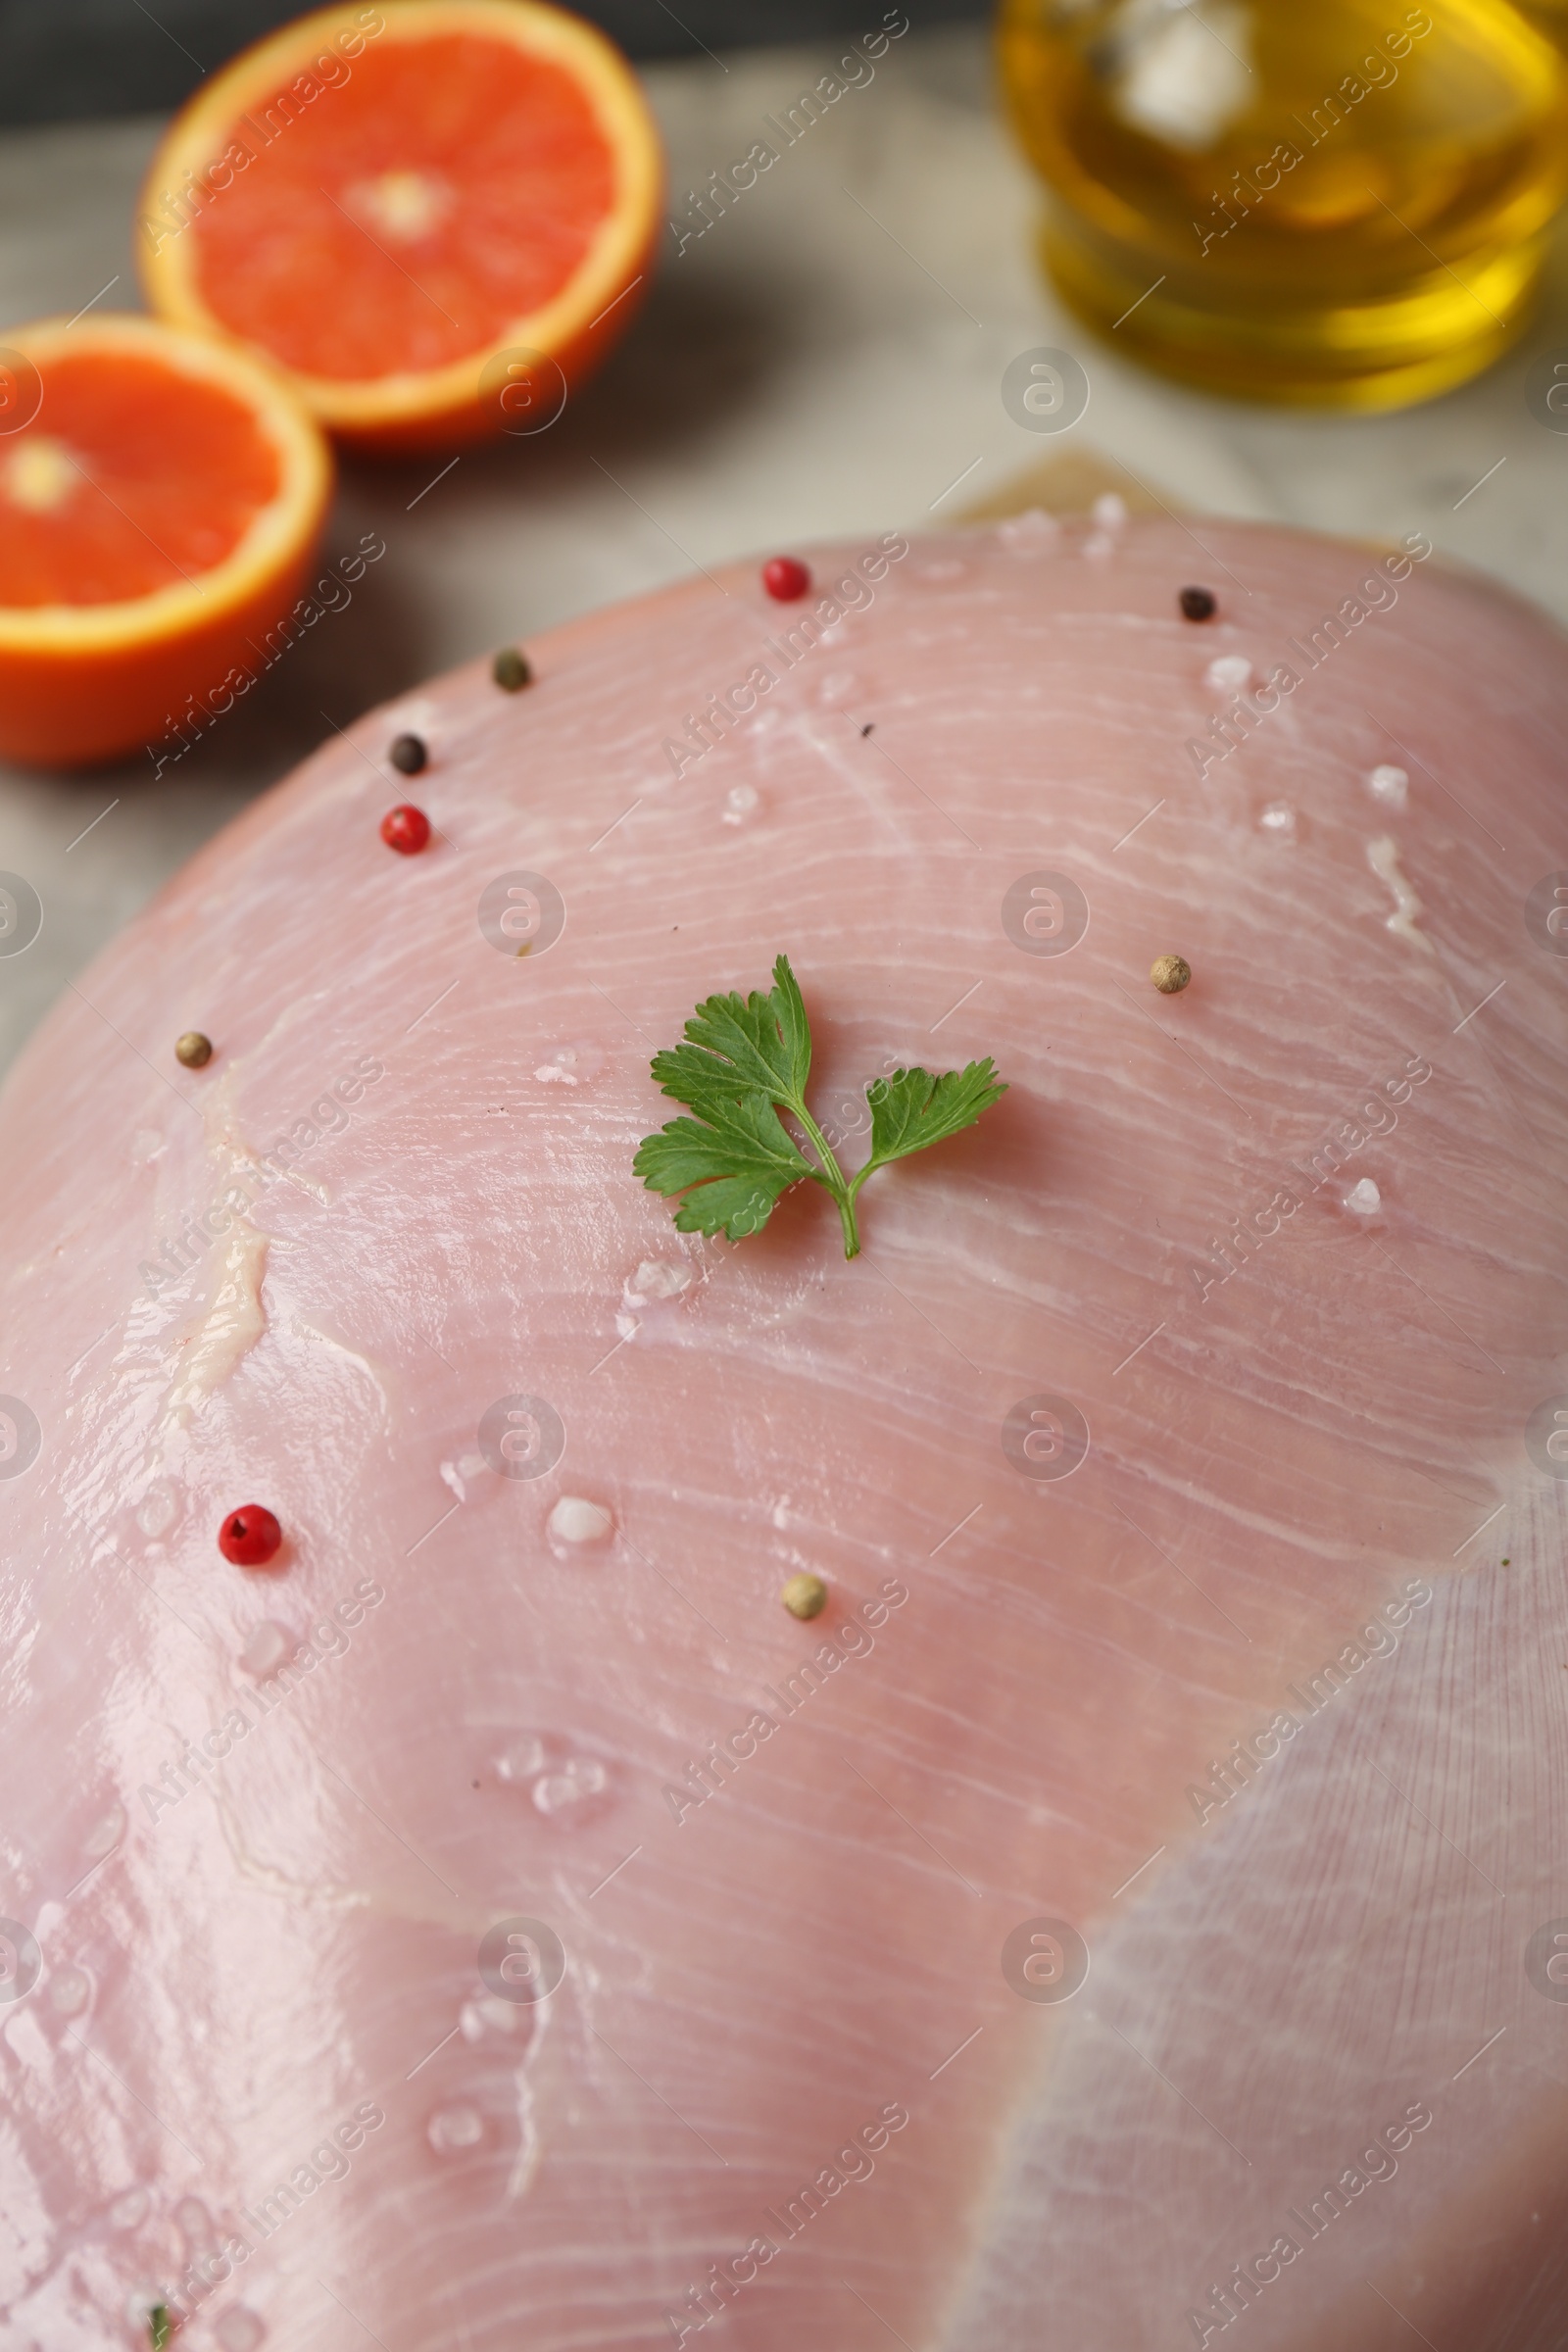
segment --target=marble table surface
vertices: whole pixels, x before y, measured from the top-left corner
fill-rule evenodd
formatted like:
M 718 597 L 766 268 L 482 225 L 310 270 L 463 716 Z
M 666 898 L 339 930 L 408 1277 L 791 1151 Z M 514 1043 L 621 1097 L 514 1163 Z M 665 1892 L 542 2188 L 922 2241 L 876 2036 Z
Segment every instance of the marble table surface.
M 198 844 L 340 724 L 433 671 L 719 559 L 895 526 L 936 528 L 999 498 L 1045 455 L 1100 459 L 1174 509 L 1297 522 L 1368 539 L 1423 529 L 1444 555 L 1483 567 L 1568 617 L 1568 435 L 1544 429 L 1525 399 L 1531 361 L 1568 345 L 1568 244 L 1558 245 L 1541 317 L 1517 352 L 1482 380 L 1438 403 L 1391 416 L 1349 420 L 1244 408 L 1171 387 L 1128 365 L 1070 318 L 1039 277 L 1032 253 L 1038 194 L 998 117 L 981 31 L 911 32 L 705 235 L 666 255 L 647 306 L 612 360 L 550 429 L 455 464 L 345 468 L 322 559 L 375 530 L 388 551 L 354 592 L 180 762 L 155 779 L 149 758 L 64 781 L 0 768 L 0 867 L 26 875 L 44 901 L 44 929 L 27 953 L 0 962 L 0 1068 L 67 983 Z M 0 134 L 0 322 L 136 304 L 129 232 L 136 187 L 161 125 L 138 119 Z M 833 60 L 828 44 L 649 67 L 646 77 L 668 141 L 675 191 L 729 164 Z M 1088 413 L 1070 434 L 1048 442 L 1016 424 L 1000 396 L 1007 363 L 1039 345 L 1072 350 L 1093 386 Z

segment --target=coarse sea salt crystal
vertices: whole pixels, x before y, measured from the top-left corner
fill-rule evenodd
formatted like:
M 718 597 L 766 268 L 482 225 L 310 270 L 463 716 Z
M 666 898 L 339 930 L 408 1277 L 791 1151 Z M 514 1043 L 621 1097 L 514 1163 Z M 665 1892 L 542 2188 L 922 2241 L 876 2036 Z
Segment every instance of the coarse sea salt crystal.
M 1220 693 L 1231 693 L 1243 691 L 1250 682 L 1253 674 L 1251 662 L 1242 655 L 1222 655 L 1210 662 L 1204 673 L 1205 683 L 1210 689 Z
M 1359 1215 L 1369 1216 L 1377 1212 L 1381 1204 L 1381 1195 L 1378 1185 L 1371 1178 L 1361 1178 L 1345 1197 L 1345 1206 Z
M 53 2004 L 57 2012 L 63 2016 L 75 2015 L 85 2006 L 90 1990 L 89 1982 L 84 1972 L 77 1967 L 66 1967 L 54 1974 L 50 1987 Z
M 206 2207 L 201 2200 L 194 2197 L 184 2197 L 175 2205 L 173 2217 L 176 2225 L 190 2243 L 198 2247 L 208 2245 L 212 2236 L 212 2223 Z
M 515 1736 L 495 1759 L 495 1770 L 502 1781 L 514 1785 L 524 1784 L 543 1768 L 546 1760 L 544 1744 L 536 1734 L 522 1733 Z
M 1386 807 L 1401 809 L 1405 807 L 1408 794 L 1408 774 L 1402 768 L 1382 762 L 1373 768 L 1365 777 L 1366 786 L 1373 798 Z
M 460 2028 L 465 2039 L 471 2043 L 480 2042 L 488 2034 L 514 2035 L 519 2020 L 516 2006 L 488 1993 L 465 2003 L 460 2013 Z
M 439 1475 L 461 1502 L 466 1502 L 468 1487 L 488 1466 L 483 1455 L 468 1451 L 459 1456 L 456 1461 L 443 1459 L 439 1465 Z
M 642 1260 L 624 1287 L 624 1301 L 630 1305 L 642 1305 L 655 1301 L 666 1300 L 681 1295 L 690 1287 L 692 1276 L 689 1265 L 669 1260 Z
M 233 2306 L 216 2324 L 215 2333 L 224 2352 L 255 2352 L 267 2333 L 265 2325 L 255 2312 L 244 2306 Z
M 466 2103 L 459 2103 L 437 2111 L 428 2121 L 427 2136 L 432 2149 L 441 2154 L 458 2153 L 477 2145 L 484 2136 L 483 2120 L 477 2110 Z
M 241 1654 L 240 1662 L 247 1671 L 256 1676 L 270 1675 L 283 1660 L 294 1645 L 294 1639 L 287 1629 L 271 1619 L 263 1619 L 252 1627 Z
M 547 1523 L 549 1535 L 555 1544 L 575 1546 L 602 1543 L 613 1528 L 613 1514 L 607 1508 L 581 1496 L 561 1496 L 554 1505 Z
M 560 1772 L 543 1775 L 535 1784 L 531 1792 L 534 1805 L 542 1814 L 551 1815 L 567 1810 L 602 1792 L 608 1785 L 608 1774 L 604 1766 L 591 1758 L 568 1758 Z
M 173 1491 L 167 1481 L 157 1480 L 151 1484 L 136 1510 L 137 1526 L 146 1537 L 156 1539 L 168 1533 L 177 1516 L 178 1504 Z

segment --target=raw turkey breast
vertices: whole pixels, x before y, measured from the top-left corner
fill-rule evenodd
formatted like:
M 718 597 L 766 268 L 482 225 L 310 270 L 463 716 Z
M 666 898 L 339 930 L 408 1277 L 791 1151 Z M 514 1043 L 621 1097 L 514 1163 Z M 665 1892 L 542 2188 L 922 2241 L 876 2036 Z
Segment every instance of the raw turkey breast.
M 503 692 L 486 661 L 367 717 L 214 841 L 72 989 L 11 1078 L 0 1144 L 4 1759 L 0 2337 L 9 2352 L 95 2352 L 172 2337 L 180 2352 L 605 2352 L 711 2343 L 744 2352 L 1156 2352 L 1222 2343 L 1254 2352 L 1536 2352 L 1568 2328 L 1568 1645 L 1565 1232 L 1568 672 L 1558 632 L 1498 590 L 1444 572 L 1419 535 L 1388 553 L 1250 527 L 1028 517 L 989 533 L 817 550 L 811 593 L 781 605 L 747 564 L 562 628 L 527 647 L 535 682 Z M 860 1196 L 861 1256 L 809 1184 L 745 1241 L 686 1237 L 631 1169 L 639 1140 L 674 1113 L 648 1069 L 710 992 L 764 987 L 780 951 L 800 977 L 816 1043 L 811 1103 L 854 1166 L 878 1074 L 993 1056 L 1009 1091 L 971 1132 L 878 1174 Z M 282 1530 L 266 1566 L 225 1558 L 219 1531 L 258 1508 Z M 378 827 L 405 798 L 429 815 L 429 846 L 398 856 Z M 779 1599 L 797 1574 L 826 1582 L 826 1610 L 799 1621 Z M 1162 955 L 1192 967 L 1179 995 L 1150 984 Z M 429 753 L 412 779 L 388 760 L 406 733 Z

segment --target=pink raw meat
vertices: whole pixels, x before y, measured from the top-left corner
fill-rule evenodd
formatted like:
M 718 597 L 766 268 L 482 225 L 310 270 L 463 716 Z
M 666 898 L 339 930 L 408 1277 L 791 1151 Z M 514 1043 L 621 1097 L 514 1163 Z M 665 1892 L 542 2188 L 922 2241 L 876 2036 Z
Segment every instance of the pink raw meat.
M 142 2346 L 163 2300 L 180 2352 L 608 2352 L 708 2342 L 745 2352 L 1162 2352 L 1204 2342 L 1255 2352 L 1537 2352 L 1568 2328 L 1568 1592 L 1564 1548 L 1566 1022 L 1553 893 L 1568 864 L 1563 639 L 1536 613 L 1425 559 L 1232 525 L 1060 526 L 1035 515 L 987 534 L 819 551 L 813 599 L 775 605 L 749 564 L 571 625 L 528 647 L 538 682 L 509 695 L 477 664 L 365 719 L 215 841 L 73 989 L 13 1074 L 0 1148 L 0 1407 L 4 1635 L 3 1990 L 0 2301 L 4 2352 Z M 814 1186 L 742 1243 L 689 1239 L 631 1172 L 638 1140 L 671 1114 L 647 1066 L 710 991 L 763 986 L 781 949 L 801 979 L 817 1042 L 812 1101 L 858 1164 L 869 1078 L 993 1054 L 1010 1091 L 974 1130 L 871 1181 L 855 1262 Z M 246 1504 L 276 1512 L 284 1546 L 266 1569 L 226 1562 L 218 1529 Z M 422 855 L 383 847 L 381 815 L 408 797 L 436 828 Z M 779 1606 L 801 1570 L 831 1589 L 814 1623 Z M 431 755 L 413 780 L 386 762 L 407 731 Z M 1183 995 L 1150 985 L 1163 953 L 1193 967 Z M 202 1070 L 173 1059 L 186 1029 L 216 1043 Z M 1213 619 L 1181 616 L 1188 583 L 1214 589 Z

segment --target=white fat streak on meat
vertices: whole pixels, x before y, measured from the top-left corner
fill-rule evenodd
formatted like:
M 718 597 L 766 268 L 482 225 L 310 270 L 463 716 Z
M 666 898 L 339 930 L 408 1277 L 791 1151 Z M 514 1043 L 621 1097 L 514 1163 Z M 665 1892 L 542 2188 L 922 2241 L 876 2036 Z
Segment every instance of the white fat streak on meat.
M 541 684 L 505 697 L 481 669 L 429 689 L 448 846 L 392 859 L 376 838 L 386 787 L 340 740 L 203 856 L 83 983 L 150 1059 L 187 1023 L 192 970 L 235 1076 L 235 1134 L 264 1148 L 363 1054 L 385 1066 L 330 1145 L 330 1202 L 276 1183 L 250 1214 L 270 1242 L 267 1328 L 196 1410 L 169 1470 L 178 1511 L 155 1542 L 134 1529 L 168 1369 L 136 1264 L 213 1192 L 206 1139 L 149 1068 L 73 1002 L 23 1062 L 0 1126 L 4 1385 L 31 1395 L 50 1451 L 0 1495 L 10 1537 L 0 1619 L 13 1916 L 70 1897 L 48 1957 L 94 1973 L 93 2043 L 129 2090 L 62 2039 L 43 2074 L 17 2064 L 12 2201 L 41 2250 L 7 2323 L 60 2352 L 97 2352 L 144 2257 L 81 2230 L 133 2180 L 226 2211 L 258 2196 L 368 2095 L 388 2121 L 254 2261 L 242 2285 L 279 2343 L 335 2352 L 344 2321 L 315 2281 L 330 2277 L 382 2338 L 509 2346 L 628 2352 L 892 2099 L 911 2120 L 748 2289 L 727 2326 L 754 2352 L 819 2337 L 864 2352 L 893 2327 L 920 2352 L 1004 2249 L 1004 2175 L 1035 2101 L 1042 2020 L 1001 1979 L 1004 1936 L 1045 1912 L 1075 1918 L 1098 1954 L 1129 1902 L 1168 1903 L 1237 1830 L 1243 1798 L 1200 1832 L 1184 1792 L 1406 1574 L 1462 1579 L 1463 1543 L 1519 1476 L 1523 1420 L 1562 1380 L 1561 976 L 1524 933 L 1520 880 L 1564 864 L 1555 751 L 1568 724 L 1556 639 L 1515 609 L 1422 573 L 1200 783 L 1181 747 L 1208 718 L 1201 663 L 1234 648 L 1259 674 L 1365 567 L 1361 552 L 1213 525 L 1225 614 L 1209 634 L 1176 615 L 1193 543 L 1157 521 L 1095 564 L 972 539 L 947 581 L 895 566 L 832 652 L 876 731 L 831 757 L 787 721 L 661 779 L 661 740 L 749 666 L 775 621 L 749 569 L 577 625 L 532 648 Z M 758 986 L 783 947 L 807 985 L 823 1092 L 859 1088 L 890 1054 L 950 1065 L 991 1052 L 1014 1090 L 977 1134 L 877 1177 L 861 1197 L 865 1256 L 846 1267 L 827 1203 L 797 1196 L 757 1241 L 697 1250 L 628 1173 L 637 1139 L 668 1114 L 646 1064 L 710 989 Z M 239 1662 L 258 1615 L 317 1625 L 368 1575 L 386 1599 L 156 1826 L 137 1791 L 253 1682 Z M 487 2075 L 461 2030 L 483 1930 L 516 1914 L 553 1923 L 572 1964 L 526 2054 L 537 2160 L 522 2195 L 515 2047 Z M 1389 935 L 1367 877 L 1365 773 L 1386 745 L 1362 706 L 1470 797 L 1496 774 L 1492 839 L 1415 810 L 1400 839 L 1433 955 Z M 1504 1698 L 1436 1601 L 1448 1684 L 1420 1803 L 1454 1836 L 1474 1772 L 1457 1721 L 1502 1745 Z M 1163 2025 L 1158 1953 L 1131 1985 L 1186 2087 L 1278 2027 L 1266 1974 Z M 519 1391 L 559 1402 L 568 1450 L 537 1483 L 466 1474 L 484 1408 Z M 480 889 L 520 862 L 559 881 L 568 925 L 547 957 L 498 957 L 474 923 Z M 508 1725 L 605 1762 L 604 1801 L 548 1814 L 486 1769 Z M 1003 1415 L 1041 1390 L 1081 1401 L 1093 1448 L 1071 1480 L 1032 1485 L 1002 1454 Z M 1039 866 L 1080 876 L 1093 919 L 1070 956 L 1024 957 L 1001 931 L 1004 890 Z M 1111 2140 L 1077 2175 L 1133 2303 L 1164 2262 L 1121 2216 Z M 220 1562 L 216 1527 L 247 1500 L 279 1508 L 292 1549 L 275 1585 Z M 662 1791 L 765 1708 L 779 1729 L 677 1825 Z M 679 1253 L 703 1271 L 613 1351 L 627 1280 Z M 546 1521 L 574 1493 L 614 1511 L 616 1543 L 555 1561 Z M 1399 1995 L 1418 2026 L 1449 2020 L 1450 1981 L 1417 1953 Z M 1202 2256 L 1228 2254 L 1231 2183 L 1193 2172 Z M 1338 1153 L 1272 1236 L 1236 1241 L 1314 1152 Z M 1260 1904 L 1333 1860 L 1314 1849 L 1253 1854 Z M 487 2118 L 476 2152 L 437 2159 L 429 2116 L 467 2103 Z M 854 1657 L 845 1617 L 893 1574 L 909 1594 Z M 1308 2115 L 1339 2027 L 1313 2011 L 1293 2087 Z M 777 1601 L 797 1566 L 827 1578 L 829 1612 L 802 1626 Z M 579 1088 L 533 1080 L 564 1038 L 603 1052 Z M 764 813 L 739 830 L 717 816 L 737 773 L 763 784 Z M 1520 2314 L 1508 2235 L 1490 2240 L 1499 2328 Z M 96 1147 L 157 1124 L 170 1149 L 109 1169 Z M 131 1828 L 92 1877 L 85 1842 L 114 1800 Z M 1384 1119 L 1364 1107 L 1413 1054 L 1432 1065 Z M 1165 951 L 1194 964 L 1186 996 L 1157 1000 L 1145 975 Z M 1301 812 L 1288 860 L 1255 828 L 1277 799 Z M 792 1705 L 777 1697 L 832 1637 L 841 1662 Z M 1516 2144 L 1541 2149 L 1554 2093 L 1542 2082 Z M 992 2352 L 1039 2340 L 1035 2307 L 998 2327 Z M 1257 2167 L 1288 2204 L 1298 2179 L 1271 2139 Z M 1341 1198 L 1365 1175 L 1384 1204 L 1369 1226 Z M 24 2004 L 3 2038 L 31 2053 L 42 2014 Z M 1463 2187 L 1487 2194 L 1488 2151 L 1469 2141 Z M 1200 1302 L 1190 1267 L 1235 1256 Z M 1173 2279 L 1169 2342 L 1195 2284 Z M 379 758 L 384 712 L 354 732 Z
M 209 1292 L 196 1313 L 169 1337 L 174 1369 L 160 1434 L 160 1444 L 187 1428 L 194 1411 L 230 1376 L 243 1355 L 256 1345 L 268 1325 L 262 1295 L 270 1238 L 241 1217 L 215 1247 L 209 1261 Z
M 1382 836 L 1367 844 L 1367 862 L 1394 895 L 1395 909 L 1386 919 L 1388 930 L 1428 954 L 1433 953 L 1431 940 L 1415 926 L 1423 910 L 1422 902 L 1400 869 L 1398 846 L 1392 836 Z

